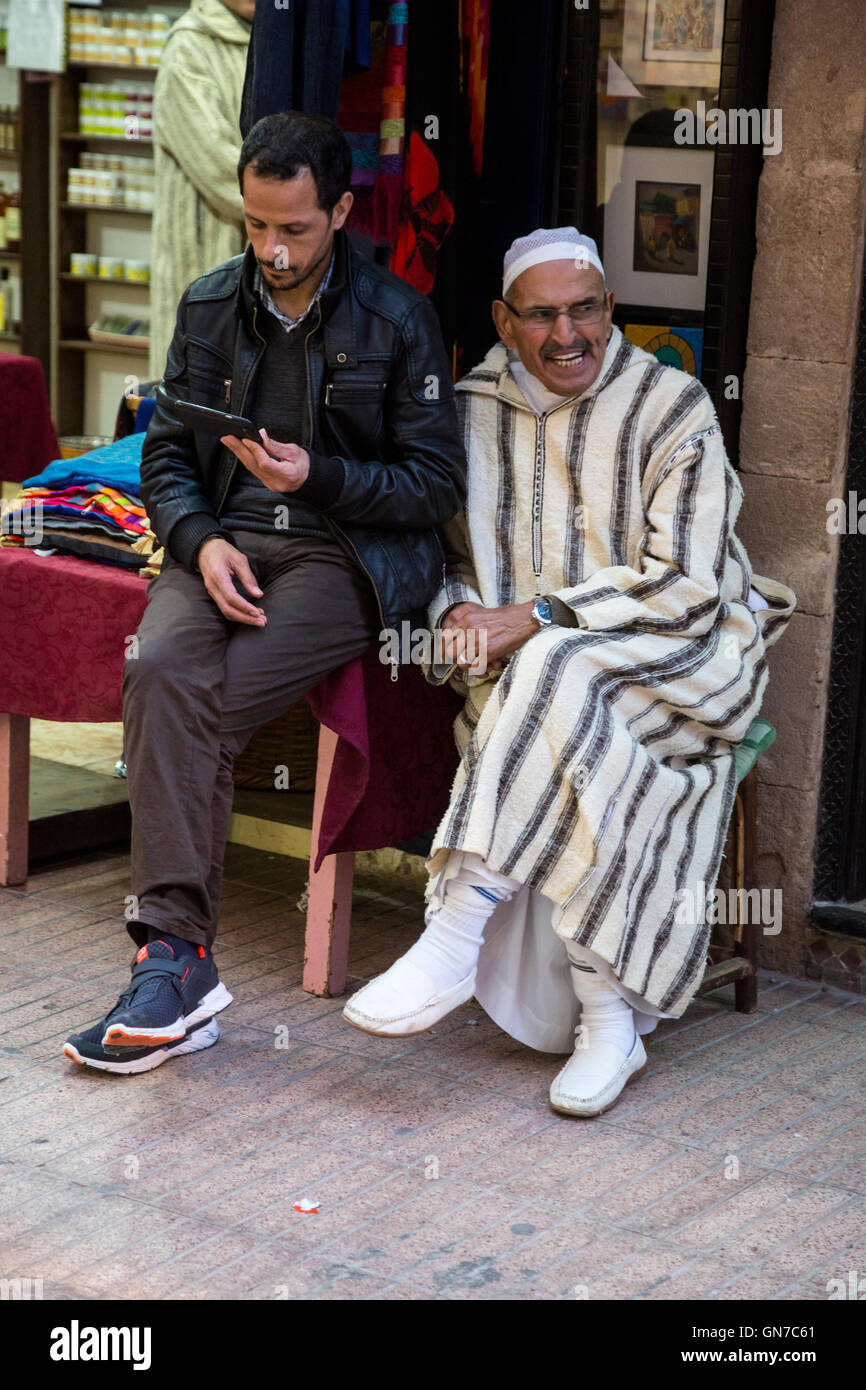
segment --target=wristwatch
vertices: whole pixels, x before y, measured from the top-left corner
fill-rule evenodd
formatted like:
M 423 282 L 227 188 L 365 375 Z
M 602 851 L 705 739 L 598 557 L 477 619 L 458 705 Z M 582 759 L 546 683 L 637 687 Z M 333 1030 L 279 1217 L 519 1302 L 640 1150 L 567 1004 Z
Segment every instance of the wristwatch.
M 553 620 L 550 602 L 545 598 L 538 598 L 531 611 L 531 616 L 543 627 L 553 625 Z

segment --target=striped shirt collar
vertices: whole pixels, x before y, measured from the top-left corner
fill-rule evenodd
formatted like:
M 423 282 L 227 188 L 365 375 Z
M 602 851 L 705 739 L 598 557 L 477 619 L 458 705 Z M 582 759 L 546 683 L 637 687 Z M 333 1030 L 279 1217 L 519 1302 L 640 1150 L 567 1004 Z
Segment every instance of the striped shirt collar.
M 277 318 L 287 332 L 299 325 L 308 315 L 319 298 L 327 288 L 330 282 L 334 268 L 335 256 L 333 250 L 331 259 L 327 270 L 310 303 L 305 311 L 295 318 L 291 318 L 280 310 L 275 303 L 261 271 L 261 267 L 257 263 L 254 279 L 254 289 L 265 308 Z

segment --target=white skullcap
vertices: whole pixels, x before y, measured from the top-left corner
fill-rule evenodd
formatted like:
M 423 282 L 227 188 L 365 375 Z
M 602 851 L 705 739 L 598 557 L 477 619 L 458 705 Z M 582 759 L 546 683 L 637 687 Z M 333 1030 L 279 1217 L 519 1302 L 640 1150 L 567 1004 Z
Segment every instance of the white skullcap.
M 512 282 L 527 268 L 548 261 L 564 259 L 573 261 L 577 269 L 593 266 L 599 271 L 604 279 L 604 272 L 596 242 L 590 237 L 580 234 L 574 226 L 549 229 L 539 229 L 526 236 L 517 238 L 505 254 L 503 269 L 503 297 L 507 294 Z

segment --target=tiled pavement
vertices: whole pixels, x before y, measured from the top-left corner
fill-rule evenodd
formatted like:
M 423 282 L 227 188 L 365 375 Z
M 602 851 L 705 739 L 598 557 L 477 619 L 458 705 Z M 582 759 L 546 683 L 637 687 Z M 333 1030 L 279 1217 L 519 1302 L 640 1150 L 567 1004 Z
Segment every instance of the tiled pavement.
M 374 1039 L 340 1020 L 341 1000 L 320 1000 L 302 992 L 302 864 L 229 847 L 218 962 L 234 997 L 217 1046 L 138 1077 L 111 1077 L 77 1068 L 59 1055 L 63 1038 L 113 1004 L 132 954 L 119 922 L 128 885 L 128 856 L 100 853 L 35 873 L 25 888 L 0 890 L 0 1278 L 43 1278 L 45 1298 L 336 1299 L 828 1299 L 827 1280 L 866 1272 L 866 1000 L 803 983 L 764 975 L 757 1014 L 738 1015 L 723 995 L 703 999 L 650 1040 L 650 1068 L 611 1111 L 594 1121 L 569 1120 L 549 1111 L 546 1088 L 561 1063 L 509 1040 L 471 1002 L 414 1043 Z M 384 969 L 415 937 L 421 917 L 418 888 L 403 880 L 365 879 L 357 883 L 350 987 Z M 320 1202 L 318 1215 L 292 1210 L 302 1196 Z

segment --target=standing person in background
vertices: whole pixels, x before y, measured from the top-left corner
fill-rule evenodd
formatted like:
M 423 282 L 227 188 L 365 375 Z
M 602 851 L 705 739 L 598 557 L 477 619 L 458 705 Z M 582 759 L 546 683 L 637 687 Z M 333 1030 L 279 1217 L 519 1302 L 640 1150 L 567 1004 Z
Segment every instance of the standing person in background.
M 247 237 L 243 227 L 243 207 L 237 183 L 237 165 L 241 145 L 238 122 L 255 0 L 194 0 L 187 12 L 171 27 L 161 59 L 154 98 L 155 203 L 152 236 L 151 324 L 149 373 L 155 381 L 162 378 L 167 352 L 174 330 L 178 304 L 186 287 L 202 274 L 245 250 Z

